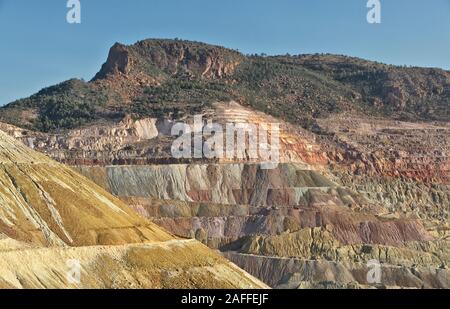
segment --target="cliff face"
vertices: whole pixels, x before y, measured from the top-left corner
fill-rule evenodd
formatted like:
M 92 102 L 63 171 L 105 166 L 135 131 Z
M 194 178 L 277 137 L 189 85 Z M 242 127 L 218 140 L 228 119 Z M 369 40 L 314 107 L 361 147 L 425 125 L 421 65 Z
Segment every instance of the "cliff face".
M 185 70 L 202 77 L 213 78 L 220 78 L 231 75 L 234 72 L 235 68 L 244 57 L 237 52 L 220 47 L 197 43 L 173 40 L 145 40 L 129 46 L 117 43 L 110 49 L 107 60 L 99 72 L 94 78 L 94 80 L 102 79 L 113 76 L 117 74 L 129 75 L 146 72 L 151 66 L 165 73 L 175 73 L 180 69 Z M 153 73 L 150 70 L 146 73 Z
M 193 160 L 177 160 L 172 158 L 171 147 L 176 137 L 171 135 L 171 130 L 176 123 L 181 122 L 193 126 L 193 114 L 185 117 L 176 119 L 156 118 L 146 118 L 134 120 L 130 117 L 126 117 L 116 124 L 100 125 L 94 125 L 61 133 L 49 134 L 27 130 L 10 125 L 0 123 L 0 129 L 21 140 L 27 145 L 36 150 L 47 153 L 59 161 L 71 165 L 120 165 L 129 164 L 138 165 L 154 163 L 180 163 Z M 266 126 L 269 134 L 272 124 L 280 125 L 279 138 L 279 145 L 271 145 L 270 135 L 267 140 L 270 149 L 276 149 L 279 153 L 279 162 L 299 162 L 319 164 L 323 164 L 327 161 L 326 156 L 322 153 L 314 137 L 310 132 L 296 127 L 260 112 L 242 106 L 235 102 L 228 102 L 214 103 L 211 107 L 199 114 L 203 116 L 203 122 L 208 120 L 221 125 L 225 131 L 227 123 L 236 123 L 254 125 L 257 129 L 262 125 Z M 200 161 L 227 162 L 239 161 L 236 157 L 230 160 L 223 158 L 216 160 L 201 159 Z M 251 158 L 247 153 L 240 161 L 245 162 L 253 161 L 258 163 L 258 158 Z

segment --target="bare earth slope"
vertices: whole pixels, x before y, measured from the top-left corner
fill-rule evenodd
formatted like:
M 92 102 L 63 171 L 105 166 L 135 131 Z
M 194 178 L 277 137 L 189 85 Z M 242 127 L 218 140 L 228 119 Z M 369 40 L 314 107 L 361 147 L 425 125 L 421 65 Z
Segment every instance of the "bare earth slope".
M 446 288 L 450 286 L 449 222 L 450 204 L 449 163 L 450 73 L 441 69 L 404 68 L 348 57 L 332 55 L 265 56 L 245 56 L 228 49 L 201 43 L 175 40 L 145 40 L 129 46 L 115 43 L 99 73 L 89 82 L 72 80 L 47 88 L 28 98 L 14 102 L 0 109 L 1 128 L 28 146 L 72 167 L 124 202 L 128 207 L 178 236 L 195 238 L 212 248 L 221 250 L 224 256 L 271 286 L 285 288 L 370 287 L 367 281 L 368 261 L 381 262 L 383 271 L 381 287 Z M 174 159 L 169 151 L 174 139 L 169 132 L 177 121 L 192 123 L 192 116 L 197 114 L 219 123 L 280 124 L 280 165 L 272 170 L 264 170 L 256 159 Z M 98 236 L 99 221 L 88 219 L 82 239 L 95 245 L 137 238 L 136 228 L 125 228 L 126 236 L 115 236 L 114 229 Z M 104 219 L 115 226 L 125 226 L 131 212 L 121 208 L 127 214 Z M 52 218 L 54 238 L 67 243 L 68 239 Z M 65 169 L 62 177 L 71 177 Z
M 218 122 L 239 121 L 254 123 L 281 122 L 282 126 L 280 149 L 282 163 L 274 170 L 264 170 L 253 160 L 170 163 L 169 147 L 173 138 L 167 135 L 173 122 L 167 120 L 147 119 L 124 122 L 115 126 L 85 128 L 58 135 L 35 133 L 4 125 L 5 130 L 38 149 L 72 165 L 76 169 L 119 198 L 140 214 L 179 236 L 195 238 L 214 248 L 219 248 L 226 257 L 269 285 L 278 287 L 367 287 L 367 262 L 377 259 L 385 268 L 383 285 L 390 287 L 433 287 L 440 288 L 449 286 L 449 264 L 447 216 L 448 208 L 446 173 L 434 173 L 434 178 L 418 177 L 430 169 L 416 168 L 415 172 L 392 165 L 390 160 L 373 162 L 366 159 L 365 149 L 353 149 L 342 146 L 341 141 L 298 129 L 262 113 L 252 112 L 234 102 L 217 104 L 207 113 Z M 370 185 L 378 177 L 387 177 L 397 182 L 400 188 L 396 193 L 386 190 L 377 195 Z M 400 190 L 409 183 L 412 187 L 421 185 L 421 197 Z M 437 170 L 445 170 L 445 161 L 433 161 Z M 354 178 L 367 184 L 369 190 L 360 190 Z M 411 177 L 395 178 L 393 170 Z M 152 142 L 157 144 L 160 152 L 145 152 L 154 148 Z M 401 200 L 390 198 L 398 194 L 406 194 Z M 429 160 L 437 160 L 433 155 Z
M 170 240 L 165 242 L 158 242 L 109 246 L 69 247 L 62 247 L 0 250 L 0 288 L 90 288 L 100 289 L 107 288 L 149 288 L 153 289 L 194 288 L 266 288 L 263 283 L 252 277 L 205 246 L 196 241 L 188 240 Z M 68 281 L 67 274 L 70 269 L 67 262 L 75 259 L 81 266 L 80 282 Z
M 0 287 L 7 288 L 166 288 L 253 288 L 266 286 L 197 241 L 178 239 L 135 213 L 122 202 L 71 169 L 32 150 L 0 131 Z M 68 260 L 78 260 L 82 268 L 81 282 L 72 284 L 67 280 Z

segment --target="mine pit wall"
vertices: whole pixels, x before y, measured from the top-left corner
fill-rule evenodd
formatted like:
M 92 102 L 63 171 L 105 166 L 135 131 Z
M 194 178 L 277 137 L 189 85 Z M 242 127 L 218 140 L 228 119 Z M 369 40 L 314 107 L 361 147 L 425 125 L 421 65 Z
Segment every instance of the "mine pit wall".
M 307 282 L 309 287 L 314 287 L 333 284 L 335 287 L 344 288 L 364 287 L 377 286 L 367 282 L 367 274 L 369 270 L 366 263 L 339 262 L 335 262 L 323 260 L 304 260 L 289 258 L 270 257 L 242 254 L 234 252 L 225 252 L 223 254 L 226 258 L 272 287 L 279 288 L 297 288 L 303 283 Z M 384 287 L 425 288 L 448 288 L 450 285 L 450 271 L 447 269 L 439 269 L 422 267 L 418 269 L 411 267 L 403 267 L 388 265 L 383 265 L 381 269 L 382 271 L 382 283 Z
M 179 217 L 175 218 L 163 217 L 150 217 L 154 222 L 177 235 L 185 237 L 195 237 L 204 242 L 212 248 L 221 248 L 243 237 L 253 235 L 279 235 L 283 233 L 296 231 L 309 228 L 330 226 L 334 237 L 343 244 L 366 243 L 392 245 L 402 245 L 404 241 L 428 240 L 432 239 L 417 221 L 403 221 L 381 222 L 371 217 L 361 218 L 365 222 L 361 222 L 356 218 L 352 218 L 350 213 L 343 212 L 337 216 L 332 212 L 316 210 L 300 210 L 285 214 L 280 210 L 262 210 L 259 214 L 255 215 L 223 217 Z M 201 239 L 196 235 L 196 231 L 202 231 Z
M 282 204 L 296 203 L 303 193 L 309 189 L 326 190 L 337 186 L 315 171 L 307 169 L 300 165 L 292 164 L 281 164 L 278 168 L 271 170 L 262 170 L 258 164 L 197 164 L 185 165 L 178 165 L 113 166 L 101 167 L 80 166 L 75 168 L 117 196 L 138 197 L 147 197 L 156 199 L 206 202 L 221 204 L 248 204 L 258 206 L 266 206 L 268 199 L 275 196 L 278 190 L 289 189 L 291 194 L 285 194 Z M 280 190 L 281 195 L 286 193 Z M 250 189 L 253 194 L 249 196 Z
M 221 250 L 226 257 L 245 270 L 271 286 L 294 288 L 305 283 L 322 285 L 331 282 L 338 287 L 364 286 L 367 270 L 364 263 L 347 264 L 353 259 L 344 258 L 316 260 L 317 256 L 309 253 L 290 260 L 291 253 L 278 249 L 273 252 L 252 251 L 244 246 L 260 241 L 256 237 L 276 237 L 319 228 L 329 231 L 337 247 L 356 244 L 383 245 L 387 246 L 402 247 L 409 242 L 432 242 L 434 238 L 424 228 L 420 220 L 392 219 L 381 219 L 375 215 L 381 210 L 372 205 L 360 194 L 336 184 L 318 172 L 307 168 L 301 164 L 280 164 L 275 170 L 263 170 L 256 164 L 176 164 L 168 165 L 112 166 L 78 166 L 74 168 L 98 184 L 119 197 L 137 212 L 178 236 L 200 240 L 212 248 Z M 428 286 L 433 287 L 449 286 L 450 274 L 445 268 L 439 274 L 441 261 L 436 261 L 431 268 L 412 269 L 390 267 L 386 274 L 388 280 L 382 282 L 389 286 L 416 287 Z M 290 237 L 295 241 L 288 245 L 294 248 L 301 246 L 294 237 Z M 310 246 L 323 247 L 323 241 L 319 239 Z M 400 264 L 407 260 L 416 253 L 407 253 Z M 286 244 L 282 238 L 280 243 Z M 386 265 L 394 261 L 388 260 Z
M 336 177 L 338 177 L 340 183 L 346 187 L 356 191 L 361 192 L 370 200 L 375 201 L 389 210 L 393 212 L 398 211 L 405 213 L 411 213 L 422 219 L 436 222 L 436 225 L 444 225 L 450 223 L 450 183 L 447 181 L 438 181 L 431 183 L 404 178 L 375 175 L 369 177 L 364 175 L 360 175 L 339 171 L 334 171 Z
M 362 196 L 354 192 L 338 186 L 317 172 L 296 164 L 281 164 L 274 170 L 264 170 L 255 164 L 192 164 L 184 165 L 78 167 L 77 170 L 120 198 L 142 215 L 151 219 L 176 234 L 185 237 L 199 237 L 212 247 L 217 248 L 249 235 L 275 235 L 307 228 L 333 226 L 334 236 L 344 244 L 363 243 L 398 245 L 410 241 L 427 241 L 432 239 L 417 220 L 380 220 L 373 214 L 353 211 L 352 207 L 368 203 Z

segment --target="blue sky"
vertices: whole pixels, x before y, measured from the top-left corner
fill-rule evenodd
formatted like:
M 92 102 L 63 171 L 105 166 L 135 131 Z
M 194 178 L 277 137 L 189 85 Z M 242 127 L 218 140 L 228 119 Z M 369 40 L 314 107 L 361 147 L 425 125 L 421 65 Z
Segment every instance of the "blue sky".
M 367 24 L 367 0 L 158 0 L 82 0 L 82 23 L 78 25 L 66 23 L 66 0 L 0 0 L 0 105 L 32 94 L 44 87 L 75 77 L 88 80 L 92 78 L 105 60 L 110 46 L 115 42 L 130 43 L 147 38 L 180 38 L 207 42 L 237 49 L 245 53 L 290 54 L 325 52 L 350 55 L 390 63 L 444 68 L 450 71 L 450 0 L 382 0 L 382 23 L 378 25 Z

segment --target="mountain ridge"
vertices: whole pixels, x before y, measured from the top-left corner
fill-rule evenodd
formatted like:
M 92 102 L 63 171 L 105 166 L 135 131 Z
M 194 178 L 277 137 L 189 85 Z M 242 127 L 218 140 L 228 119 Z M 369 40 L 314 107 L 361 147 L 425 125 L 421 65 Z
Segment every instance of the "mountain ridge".
M 450 72 L 433 68 L 407 68 L 384 64 L 353 57 L 325 54 L 290 56 L 277 56 L 245 55 L 230 49 L 204 43 L 179 40 L 147 39 L 128 46 L 118 43 L 112 45 L 107 60 L 90 82 L 72 79 L 44 89 L 28 98 L 18 100 L 0 108 L 0 121 L 30 129 L 47 132 L 76 128 L 101 121 L 118 122 L 127 115 L 139 118 L 164 115 L 174 117 L 195 111 L 200 112 L 209 107 L 212 102 L 234 100 L 242 104 L 310 129 L 315 127 L 315 119 L 343 112 L 411 121 L 449 121 Z

